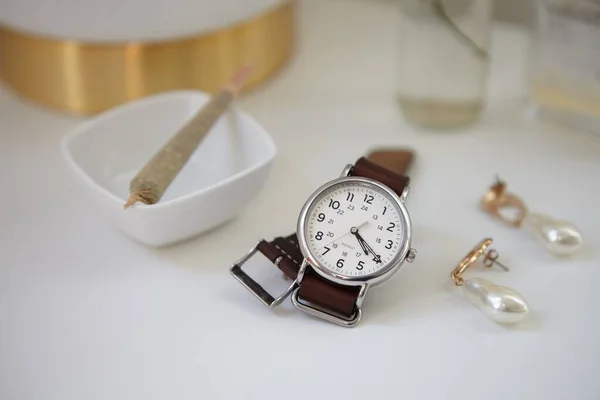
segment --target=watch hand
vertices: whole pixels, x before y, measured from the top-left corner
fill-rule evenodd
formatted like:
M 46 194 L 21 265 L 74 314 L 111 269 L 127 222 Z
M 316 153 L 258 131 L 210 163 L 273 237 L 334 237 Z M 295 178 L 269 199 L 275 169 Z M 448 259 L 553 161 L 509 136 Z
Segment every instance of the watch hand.
M 381 259 L 379 255 L 377 255 L 375 251 L 373 249 L 364 239 L 358 232 L 355 234 L 359 240 L 363 242 L 366 248 L 372 253 L 374 257 L 374 261 L 378 262 L 376 263 L 381 263 Z
M 365 255 L 369 255 L 368 250 L 365 246 L 364 242 L 361 240 L 360 236 L 356 230 L 356 232 L 352 232 L 359 243 L 361 247 L 365 253 Z
M 356 227 L 357 230 L 367 225 L 370 222 L 367 220 L 365 221 Z
M 349 234 L 351 233 L 349 232 L 331 241 L 325 245 L 320 248 L 322 248 L 327 247 L 338 240 L 348 235 Z
M 364 239 L 359 233 L 357 228 L 352 228 L 350 233 L 353 233 L 361 246 L 361 247 L 365 253 L 365 255 L 369 255 L 369 250 L 375 257 L 375 254 L 373 250 L 368 245 Z M 362 226 L 367 225 L 365 224 L 369 222 L 362 223 L 364 224 L 359 225 L 359 227 Z
M 360 228 L 363 227 L 368 224 L 368 220 L 366 221 L 365 221 L 356 227 L 351 227 L 349 231 L 349 232 L 346 233 L 342 235 L 331 241 L 325 245 L 320 248 L 326 247 L 330 245 L 340 239 L 348 235 L 353 233 L 353 230 L 357 230 L 356 231 Z
M 375 252 L 365 241 L 365 244 L 369 249 L 371 253 L 372 253 L 374 257 L 373 260 L 377 263 L 381 263 L 381 257 L 377 254 Z
M 369 251 L 364 242 L 364 241 L 359 240 L 359 242 L 366 256 L 367 255 L 369 254 Z

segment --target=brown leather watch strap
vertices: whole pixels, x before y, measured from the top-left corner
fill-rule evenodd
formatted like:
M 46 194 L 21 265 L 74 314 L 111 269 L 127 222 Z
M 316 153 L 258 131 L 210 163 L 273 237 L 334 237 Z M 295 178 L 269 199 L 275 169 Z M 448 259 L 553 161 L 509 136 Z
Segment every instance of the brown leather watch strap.
M 409 183 L 409 178 L 404 175 L 412 163 L 413 153 L 408 150 L 378 150 L 370 153 L 368 157 L 361 157 L 354 165 L 350 175 L 370 178 L 378 181 L 389 187 L 400 195 Z M 325 279 L 316 273 L 312 268 L 308 268 L 300 285 L 298 294 L 301 299 L 349 318 L 355 314 L 357 300 L 360 290 L 360 286 L 352 286 L 340 285 Z M 285 237 L 278 237 L 271 241 L 261 240 L 256 249 L 272 262 L 276 263 L 279 269 L 290 279 L 296 279 L 299 270 L 304 258 L 299 248 L 296 233 Z
M 410 165 L 412 160 L 412 152 L 399 152 L 401 155 L 396 162 L 389 152 L 373 152 L 368 158 L 362 157 L 355 163 L 350 174 L 352 176 L 360 176 L 370 178 L 378 181 L 391 188 L 396 194 L 401 195 L 406 186 L 410 183 L 410 178 L 404 174 Z M 384 162 L 388 167 L 383 166 Z M 380 160 L 378 164 L 375 160 Z M 394 169 L 388 168 L 393 167 Z
M 278 258 L 282 257 L 278 264 L 279 269 L 288 277 L 292 279 L 296 278 L 298 271 L 303 260 L 303 256 L 298 246 L 296 234 L 293 234 L 286 237 L 276 237 L 273 241 L 269 242 L 265 240 L 261 240 L 256 248 L 272 262 L 275 263 Z
M 409 149 L 399 149 L 395 150 L 387 149 L 378 149 L 370 152 L 367 156 L 369 160 L 389 170 L 401 175 L 406 175 L 413 163 L 414 157 L 414 152 Z
M 315 273 L 312 269 L 308 269 L 306 272 L 299 290 L 299 297 L 306 301 L 327 309 L 331 310 L 349 318 L 354 314 L 356 301 L 360 288 L 356 286 L 346 286 L 340 285 L 326 281 Z M 294 234 L 286 237 L 278 237 L 270 242 L 264 240 L 259 243 L 257 247 L 259 251 L 267 257 L 270 261 L 274 262 L 281 257 L 277 267 L 287 276 L 292 279 L 296 279 L 303 257 L 298 245 L 297 236 Z

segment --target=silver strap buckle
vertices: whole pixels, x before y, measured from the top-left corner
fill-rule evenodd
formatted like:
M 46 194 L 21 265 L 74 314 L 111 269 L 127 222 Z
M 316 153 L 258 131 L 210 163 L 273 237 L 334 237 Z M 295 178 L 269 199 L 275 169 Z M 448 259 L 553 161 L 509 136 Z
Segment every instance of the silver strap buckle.
M 233 264 L 230 269 L 231 274 L 244 286 L 251 292 L 264 304 L 268 307 L 272 308 L 282 303 L 298 286 L 297 279 L 295 279 L 292 283 L 279 297 L 275 298 L 245 272 L 241 268 L 243 264 L 244 264 L 257 252 L 259 241 L 249 252 Z M 275 260 L 274 264 L 278 266 L 284 256 L 280 256 Z

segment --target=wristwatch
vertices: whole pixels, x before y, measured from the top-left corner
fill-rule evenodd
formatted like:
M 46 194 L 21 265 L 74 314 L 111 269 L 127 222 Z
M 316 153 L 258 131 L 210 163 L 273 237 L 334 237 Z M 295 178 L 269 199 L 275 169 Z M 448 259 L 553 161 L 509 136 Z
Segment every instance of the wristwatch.
M 410 217 L 405 204 L 409 191 L 410 178 L 405 174 L 413 159 L 412 151 L 375 150 L 366 157 L 361 157 L 353 164 L 349 164 L 343 169 L 341 176 L 326 183 L 313 192 L 300 211 L 295 234 L 277 237 L 270 241 L 262 239 L 250 251 L 231 266 L 231 274 L 268 307 L 274 307 L 290 296 L 295 307 L 312 315 L 346 327 L 354 327 L 360 322 L 362 315 L 362 305 L 368 289 L 390 279 L 405 262 L 413 262 L 417 251 L 411 247 L 412 230 Z M 270 294 L 241 268 L 256 252 L 260 252 L 283 272 L 292 282 L 285 292 L 276 298 Z

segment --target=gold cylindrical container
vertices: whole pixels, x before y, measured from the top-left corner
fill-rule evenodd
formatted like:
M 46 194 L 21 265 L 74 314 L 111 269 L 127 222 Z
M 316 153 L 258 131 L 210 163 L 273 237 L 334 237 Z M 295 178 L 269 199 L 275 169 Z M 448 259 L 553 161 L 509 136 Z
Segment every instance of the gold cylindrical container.
M 294 0 L 288 1 L 259 16 L 241 23 L 197 36 L 157 42 L 98 43 L 66 40 L 34 35 L 0 26 L 0 79 L 15 92 L 23 97 L 43 105 L 79 114 L 94 114 L 135 99 L 166 91 L 180 89 L 193 89 L 214 92 L 241 66 L 252 63 L 254 67 L 253 74 L 248 83 L 246 90 L 264 81 L 278 70 L 293 53 L 294 25 Z

